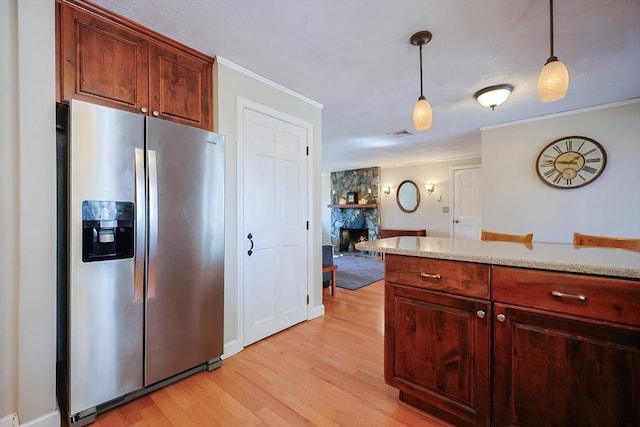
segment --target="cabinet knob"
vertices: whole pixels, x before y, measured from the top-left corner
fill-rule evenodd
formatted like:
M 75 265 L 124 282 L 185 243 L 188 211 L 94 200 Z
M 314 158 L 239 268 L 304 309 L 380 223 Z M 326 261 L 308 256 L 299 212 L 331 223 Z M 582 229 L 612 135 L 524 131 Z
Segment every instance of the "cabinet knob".
M 143 113 L 147 113 L 148 109 L 145 107 L 143 107 L 139 110 Z
M 477 310 L 477 315 L 479 318 L 483 318 L 487 315 L 486 314 L 483 310 L 479 310 L 478 312 Z
M 154 117 L 158 117 L 160 115 L 158 111 L 153 111 L 152 113 Z
M 501 322 L 504 322 L 506 320 L 506 316 L 503 314 L 498 314 L 497 316 L 497 320 Z
M 457 220 L 452 221 L 457 224 L 458 222 L 459 224 L 459 220 L 455 219 Z

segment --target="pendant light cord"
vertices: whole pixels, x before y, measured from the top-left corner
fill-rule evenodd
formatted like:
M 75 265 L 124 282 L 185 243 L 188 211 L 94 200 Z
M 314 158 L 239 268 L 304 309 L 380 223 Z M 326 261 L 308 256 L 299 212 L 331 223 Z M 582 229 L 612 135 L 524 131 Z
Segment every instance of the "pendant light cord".
M 423 93 L 423 76 L 422 57 L 422 45 L 421 43 L 419 47 L 420 57 L 420 98 L 418 99 L 422 99 L 424 98 Z
M 553 23 L 553 0 L 550 0 L 550 58 L 554 58 L 554 42 Z

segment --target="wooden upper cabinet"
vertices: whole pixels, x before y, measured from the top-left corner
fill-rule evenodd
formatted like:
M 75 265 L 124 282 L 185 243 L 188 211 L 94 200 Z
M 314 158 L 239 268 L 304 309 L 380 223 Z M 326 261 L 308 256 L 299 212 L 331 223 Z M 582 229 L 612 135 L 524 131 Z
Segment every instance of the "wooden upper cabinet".
M 78 0 L 58 0 L 57 11 L 59 101 L 68 101 L 73 98 L 156 117 L 213 131 L 212 58 L 188 48 L 97 6 Z
M 212 77 L 212 65 L 199 59 L 184 55 L 174 49 L 154 44 L 150 48 L 150 71 L 149 82 L 151 95 L 150 100 L 150 111 L 154 116 L 181 123 L 208 129 L 212 128 L 211 118 L 212 114 L 211 108 L 212 104 L 211 93 Z
M 119 26 L 81 10 L 62 5 L 60 9 L 60 40 L 62 100 L 67 101 L 73 98 L 137 112 L 148 105 L 148 68 L 149 44 L 146 39 Z

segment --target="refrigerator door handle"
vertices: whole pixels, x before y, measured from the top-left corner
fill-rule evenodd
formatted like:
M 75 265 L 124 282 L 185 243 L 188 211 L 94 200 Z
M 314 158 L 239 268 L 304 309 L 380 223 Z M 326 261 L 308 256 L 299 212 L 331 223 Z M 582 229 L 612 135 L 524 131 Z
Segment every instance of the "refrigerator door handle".
M 156 267 L 158 248 L 158 186 L 157 171 L 156 150 L 148 150 L 149 182 L 149 202 L 148 213 L 149 229 L 148 238 L 149 244 L 147 281 L 148 285 L 147 294 L 147 298 L 154 298 L 156 290 Z
M 135 181 L 135 203 L 136 207 L 135 220 L 135 240 L 134 288 L 133 290 L 135 302 L 142 302 L 144 289 L 144 254 L 145 250 L 144 246 L 145 224 L 145 179 L 144 156 L 144 150 L 139 148 L 135 148 L 134 155 Z

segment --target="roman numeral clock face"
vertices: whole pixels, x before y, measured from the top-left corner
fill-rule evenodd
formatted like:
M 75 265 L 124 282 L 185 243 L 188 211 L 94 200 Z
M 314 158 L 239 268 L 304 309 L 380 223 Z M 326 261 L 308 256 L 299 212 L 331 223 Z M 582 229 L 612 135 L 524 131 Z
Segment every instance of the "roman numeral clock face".
M 592 139 L 580 136 L 570 136 L 561 138 L 548 144 L 540 153 L 537 159 L 536 168 L 538 174 L 544 183 L 556 188 L 567 189 L 585 186 L 600 176 L 606 165 L 606 154 L 604 149 L 599 143 Z

